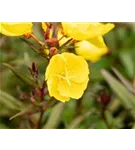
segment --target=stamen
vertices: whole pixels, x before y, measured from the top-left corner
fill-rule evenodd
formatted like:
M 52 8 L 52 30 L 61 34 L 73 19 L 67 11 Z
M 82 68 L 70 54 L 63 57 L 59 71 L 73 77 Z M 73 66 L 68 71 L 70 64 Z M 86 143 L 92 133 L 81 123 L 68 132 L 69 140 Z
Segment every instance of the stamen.
M 77 76 L 68 76 L 68 71 L 66 67 L 65 68 L 65 76 L 63 71 L 63 73 L 60 74 L 62 75 L 59 74 L 55 76 L 59 77 L 61 79 L 66 80 L 69 85 L 71 85 L 71 83 L 69 79 L 75 78 Z
M 67 78 L 72 79 L 70 78 L 75 78 L 77 76 L 70 76 Z
M 66 78 L 65 77 L 58 74 L 59 75 L 55 75 L 58 77 L 65 80 Z

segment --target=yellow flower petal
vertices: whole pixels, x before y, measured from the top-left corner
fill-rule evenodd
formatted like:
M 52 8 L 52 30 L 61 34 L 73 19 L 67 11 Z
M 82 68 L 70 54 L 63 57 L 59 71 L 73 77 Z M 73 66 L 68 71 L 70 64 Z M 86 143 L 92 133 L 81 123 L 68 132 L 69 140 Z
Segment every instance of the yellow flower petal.
M 67 69 L 68 75 L 69 76 L 74 78 L 70 78 L 70 80 L 77 83 L 81 83 L 85 81 L 88 76 L 89 72 L 88 65 L 86 61 L 84 61 L 84 58 L 80 56 L 76 57 L 77 56 L 71 53 L 63 53 L 63 55 L 62 55 L 64 60 L 66 64 L 66 68 L 64 69 Z
M 48 88 L 49 92 L 49 94 L 52 98 L 52 96 L 57 99 L 61 101 L 61 102 L 65 102 L 70 100 L 70 97 L 68 97 L 60 95 L 60 92 L 57 90 L 56 90 L 58 86 L 59 80 L 58 78 L 51 78 L 51 79 L 47 81 Z
M 0 34 L 2 29 L 1 28 L 1 22 L 0 25 Z
M 25 23 L 23 22 L 16 22 L 18 23 L 9 22 L 5 23 L 7 22 L 4 22 L 0 23 L 1 24 L 1 28 L 0 33 L 1 33 L 7 36 L 19 36 L 27 33 L 31 33 L 32 31 L 32 23 L 30 22 Z
M 75 49 L 77 54 L 83 57 L 87 60 L 89 60 L 93 62 L 94 62 L 98 61 L 101 57 L 102 56 L 107 53 L 108 50 L 106 46 L 102 37 L 101 36 L 97 36 L 99 37 L 96 37 L 92 39 L 91 39 L 88 41 L 84 40 L 80 42 L 78 42 L 74 45 L 78 48 Z
M 67 35 L 71 37 L 76 40 L 87 40 L 93 38 L 97 36 L 101 36 L 105 34 L 114 28 L 114 24 L 110 23 L 105 24 L 101 23 L 88 23 L 90 22 L 83 23 L 77 22 L 79 23 L 73 22 L 62 22 L 62 26 L 65 33 Z
M 43 21 L 42 23 L 42 27 L 45 32 L 46 32 L 47 28 L 47 26 Z
M 60 38 L 61 40 L 59 42 L 59 46 L 61 46 L 69 40 L 72 38 L 68 37 L 70 38 L 64 37 L 63 38 L 63 33 L 62 35 L 61 30 L 59 30 L 58 33 L 58 41 Z M 61 38 L 62 38 L 63 39 L 61 39 Z
M 101 23 L 90 23 L 90 25 L 88 29 L 89 33 L 90 34 L 89 39 L 99 36 L 103 36 L 104 35 L 114 28 L 114 24 L 110 23 L 105 24 Z
M 102 36 L 97 36 L 97 37 L 90 39 L 89 42 L 90 42 L 98 48 L 100 49 L 101 53 L 102 54 L 106 54 L 108 51 L 108 49 L 106 45 Z
M 60 95 L 65 96 L 69 96 L 69 94 L 71 98 L 76 99 L 80 99 L 78 98 L 82 97 L 83 94 L 85 89 L 86 89 L 87 85 L 89 80 L 87 78 L 86 81 L 82 82 L 84 83 L 79 83 L 71 82 L 71 84 L 69 83 L 65 80 L 60 80 L 58 88 L 58 90 L 60 93 Z
M 52 77 L 56 77 L 56 75 L 61 73 L 64 72 L 64 66 L 65 68 L 64 60 L 62 59 L 60 54 L 58 54 L 52 57 L 48 66 L 46 70 L 46 74 L 45 78 L 46 80 L 50 77 L 51 78 Z

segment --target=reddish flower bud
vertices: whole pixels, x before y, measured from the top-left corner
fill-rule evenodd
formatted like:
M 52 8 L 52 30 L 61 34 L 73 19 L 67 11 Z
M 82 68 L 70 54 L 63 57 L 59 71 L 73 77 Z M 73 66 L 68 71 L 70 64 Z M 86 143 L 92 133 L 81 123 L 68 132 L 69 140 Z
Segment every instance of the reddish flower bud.
M 48 39 L 46 40 L 46 44 L 50 47 L 54 47 L 58 45 L 58 40 L 55 38 L 51 38 L 53 39 Z
M 58 53 L 58 51 L 56 47 L 51 47 L 50 50 L 50 55 L 51 57 L 56 54 Z
M 103 90 L 100 95 L 99 100 L 100 103 L 104 105 L 107 105 L 111 99 L 111 95 L 107 94 L 105 90 Z
M 33 61 L 32 66 L 32 71 L 35 72 L 36 70 L 35 63 Z

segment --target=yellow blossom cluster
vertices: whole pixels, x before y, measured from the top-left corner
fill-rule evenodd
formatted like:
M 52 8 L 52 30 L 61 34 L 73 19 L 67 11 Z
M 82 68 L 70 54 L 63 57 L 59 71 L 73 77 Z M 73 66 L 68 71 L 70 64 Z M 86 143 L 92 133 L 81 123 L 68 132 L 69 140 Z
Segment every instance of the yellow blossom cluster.
M 76 54 L 77 54 L 84 57 L 87 60 L 91 60 L 89 61 L 95 62 L 100 59 L 103 55 L 107 53 L 108 51 L 107 47 L 102 36 L 107 33 L 114 28 L 114 24 L 110 23 L 105 24 L 97 22 L 98 23 L 92 23 L 88 22 L 84 23 L 65 22 L 61 24 L 63 25 L 62 26 L 65 34 L 74 39 L 78 41 L 75 44 L 76 49 L 75 47 Z
M 104 35 L 114 28 L 114 24 L 110 23 L 105 24 L 103 23 L 84 23 L 66 22 L 62 22 L 61 27 L 58 31 L 57 38 L 60 47 L 68 41 L 71 40 L 73 45 L 74 45 L 75 53 L 65 52 L 56 54 L 52 56 L 46 69 L 45 75 L 45 79 L 47 83 L 49 94 L 52 98 L 53 97 L 62 102 L 65 102 L 70 100 L 70 98 L 77 99 L 81 98 L 87 86 L 89 79 L 89 69 L 88 64 L 86 60 L 91 60 L 89 61 L 94 62 L 100 59 L 103 55 L 107 53 L 108 50 L 103 38 L 103 34 Z M 1 33 L 7 36 L 18 36 L 33 32 L 32 31 L 32 24 L 31 22 L 23 23 L 17 22 L 19 23 L 6 23 L 2 22 L 1 24 L 0 22 L 0 33 Z M 44 23 L 42 23 L 42 27 L 45 32 L 47 32 L 48 26 Z M 49 37 L 51 40 L 52 36 L 53 32 L 54 31 L 50 30 Z M 49 53 L 49 48 L 48 51 Z

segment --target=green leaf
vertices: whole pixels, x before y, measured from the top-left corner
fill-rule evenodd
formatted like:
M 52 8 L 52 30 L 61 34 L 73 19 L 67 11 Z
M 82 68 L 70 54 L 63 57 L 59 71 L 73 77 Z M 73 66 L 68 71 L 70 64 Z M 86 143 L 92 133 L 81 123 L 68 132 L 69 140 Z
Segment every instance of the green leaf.
M 104 113 L 106 119 L 110 127 L 111 125 L 111 128 L 114 120 L 114 119 L 111 113 L 110 113 L 107 109 Z
M 66 127 L 74 118 L 76 114 L 75 108 L 76 110 L 76 105 L 77 101 L 73 100 L 71 100 L 67 103 L 66 102 L 64 108 L 65 108 L 63 112 L 63 117 L 62 115 L 63 118 L 62 120 L 64 123 Z
M 42 47 L 37 46 L 39 47 L 34 46 L 32 43 L 25 39 L 23 38 L 19 38 L 24 42 L 35 52 L 39 55 L 45 58 L 47 58 L 47 56 L 45 54 L 41 53 L 40 52 L 40 48 Z
M 114 72 L 121 81 L 127 88 L 131 93 L 135 94 L 135 89 L 132 85 L 120 72 L 115 68 L 113 68 L 113 70 Z
M 35 80 L 30 78 L 30 77 L 24 74 L 9 64 L 5 63 L 3 63 L 3 65 L 9 68 L 9 70 L 10 68 L 12 72 L 22 81 L 26 84 L 34 88 L 40 87 L 39 86 Z
M 107 127 L 105 123 L 102 119 L 98 119 L 100 120 L 94 122 L 94 126 L 91 128 L 98 129 L 107 129 Z
M 119 108 L 121 104 L 121 103 L 118 98 L 115 97 L 113 98 L 112 99 L 109 103 L 107 107 L 110 112 L 112 113 L 116 112 Z
M 47 122 L 43 127 L 45 129 L 56 129 L 58 126 L 62 118 L 62 116 L 61 116 L 63 112 L 64 108 L 64 103 L 58 103 L 58 104 L 54 106 L 51 113 L 49 118 Z
M 132 128 L 133 129 L 135 129 L 135 122 Z
M 12 96 L 5 92 L 0 89 L 0 105 L 1 105 L 7 108 L 11 109 L 20 110 L 21 107 L 23 106 L 22 103 Z
M 135 72 L 134 59 L 132 53 L 129 51 L 122 51 L 119 56 L 120 56 L 120 59 L 126 70 L 130 78 L 133 78 L 135 76 Z
M 2 123 L 0 123 L 0 129 L 9 129 L 9 127 Z
M 115 94 L 120 98 L 118 99 L 122 101 L 121 102 L 125 107 L 125 108 L 129 109 L 133 109 L 134 111 L 135 107 L 135 96 L 133 95 L 129 92 L 128 91 L 118 80 L 113 77 L 110 73 L 103 69 L 101 72 L 105 79 L 108 83 L 112 89 Z
M 73 129 L 78 127 L 81 123 L 83 121 L 89 116 L 93 113 L 93 110 L 91 111 L 79 116 L 76 118 L 68 125 L 67 129 Z
M 11 117 L 10 116 L 10 120 L 11 120 L 17 117 L 27 114 L 31 114 L 36 112 L 36 110 L 34 106 L 28 105 L 30 106 L 28 106 L 25 108 L 24 108 L 19 112 Z
M 24 52 L 24 65 L 25 63 L 27 67 L 30 67 L 32 63 L 31 59 L 28 53 L 26 52 Z

